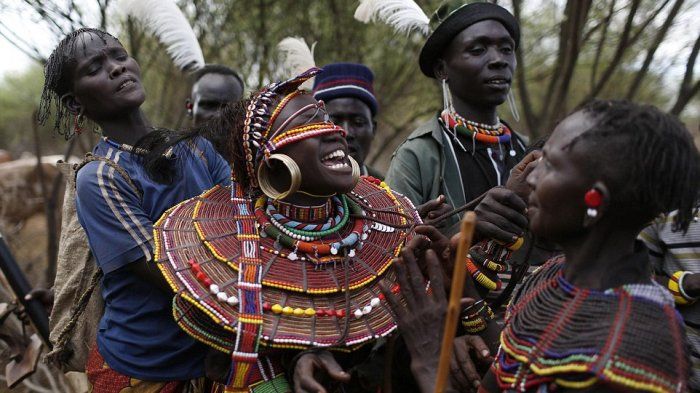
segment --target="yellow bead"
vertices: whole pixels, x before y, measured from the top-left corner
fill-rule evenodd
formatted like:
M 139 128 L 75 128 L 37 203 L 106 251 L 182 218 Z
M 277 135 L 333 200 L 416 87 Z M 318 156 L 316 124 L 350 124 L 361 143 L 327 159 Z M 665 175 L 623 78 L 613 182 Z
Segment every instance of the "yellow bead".
M 275 314 L 279 314 L 283 312 L 283 309 L 281 305 L 277 304 L 276 304 L 272 306 L 271 309 Z
M 293 314 L 296 316 L 300 316 L 304 315 L 304 310 L 300 308 L 296 308 L 293 310 Z
M 288 306 L 284 306 L 286 307 L 282 308 L 282 313 L 286 315 L 292 315 L 294 313 L 294 309 Z
M 523 237 L 519 237 L 515 242 L 508 246 L 508 249 L 512 251 L 516 251 L 516 250 L 520 249 L 524 242 L 524 238 Z
M 316 315 L 316 311 L 312 308 L 307 308 L 304 312 L 305 315 L 309 317 L 312 317 Z

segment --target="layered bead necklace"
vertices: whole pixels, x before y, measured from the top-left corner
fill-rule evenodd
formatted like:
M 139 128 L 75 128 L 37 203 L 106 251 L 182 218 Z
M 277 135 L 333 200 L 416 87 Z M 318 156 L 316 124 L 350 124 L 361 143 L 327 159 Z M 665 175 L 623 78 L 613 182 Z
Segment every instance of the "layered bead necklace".
M 285 255 L 286 259 L 293 261 L 300 260 L 308 260 L 318 264 L 326 262 L 335 261 L 335 258 L 323 258 L 338 255 L 345 250 L 348 257 L 353 257 L 363 240 L 367 239 L 369 227 L 362 218 L 365 214 L 361 207 L 345 196 L 332 197 L 334 215 L 328 210 L 327 219 L 323 222 L 311 223 L 299 221 L 298 216 L 313 216 L 304 210 L 314 209 L 295 206 L 287 211 L 295 212 L 296 217 L 290 218 L 280 213 L 278 207 L 265 196 L 258 199 L 255 205 L 255 214 L 262 229 L 261 236 L 276 239 L 276 248 L 284 247 L 293 250 Z M 350 214 L 355 217 L 351 230 L 346 236 L 341 236 L 340 232 L 345 229 L 350 219 Z M 338 241 L 321 240 L 335 234 Z
M 445 126 L 456 134 L 461 134 L 469 138 L 474 142 L 478 141 L 487 144 L 505 144 L 510 143 L 511 147 L 509 154 L 512 158 L 517 154 L 512 146 L 512 134 L 510 129 L 499 120 L 496 124 L 485 124 L 472 121 L 466 119 L 457 113 L 444 110 L 439 117 Z

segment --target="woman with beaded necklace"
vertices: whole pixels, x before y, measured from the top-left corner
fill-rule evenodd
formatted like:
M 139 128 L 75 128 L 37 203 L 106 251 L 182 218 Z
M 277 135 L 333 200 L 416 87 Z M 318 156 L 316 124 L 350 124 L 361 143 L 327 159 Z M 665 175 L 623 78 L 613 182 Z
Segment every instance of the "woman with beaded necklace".
M 336 382 L 348 382 L 351 376 L 341 368 L 331 350 L 349 351 L 394 331 L 395 322 L 379 291 L 380 283 L 398 290 L 391 264 L 420 218 L 408 199 L 392 191 L 382 182 L 370 177 L 359 178 L 359 166 L 348 154 L 344 130 L 329 121 L 323 103 L 297 88 L 321 70 L 313 68 L 290 80 L 270 84 L 241 102 L 226 107 L 214 127 L 230 134 L 228 157 L 233 157 L 233 183 L 231 187 L 216 187 L 169 210 L 155 225 L 157 265 L 176 294 L 172 312 L 182 329 L 222 354 L 224 361 L 211 360 L 210 364 L 226 365 L 226 372 L 218 374 L 227 391 L 288 391 L 288 378 L 292 378 L 295 392 L 327 391 L 317 379 L 320 372 Z
M 219 183 L 228 183 L 230 169 L 208 142 L 201 138 L 176 146 L 176 157 L 163 158 L 167 167 L 173 169 L 167 179 L 155 180 L 143 165 L 142 157 L 149 150 L 133 147 L 136 142 L 152 133 L 141 108 L 145 98 L 138 64 L 115 37 L 98 29 L 83 28 L 67 35 L 59 44 L 47 61 L 40 119 L 46 122 L 53 106 L 55 110 L 55 129 L 69 137 L 80 131 L 86 118 L 100 126 L 104 137 L 93 150 L 94 160 L 87 162 L 76 174 L 76 207 L 78 218 L 86 233 L 91 250 L 102 273 L 101 286 L 106 310 L 100 321 L 96 342 L 87 361 L 87 375 L 93 392 L 117 392 L 123 390 L 158 392 L 181 392 L 192 387 L 188 381 L 203 377 L 205 347 L 180 330 L 167 310 L 172 302 L 172 295 L 162 277 L 150 264 L 153 259 L 152 223 L 169 207 Z
M 515 294 L 507 312 L 505 328 L 501 331 L 492 320 L 490 309 L 471 287 L 465 294 L 474 299 L 463 312 L 462 324 L 478 330 L 488 343 L 500 335 L 500 346 L 494 363 L 482 382 L 479 392 L 619 391 L 688 392 L 689 365 L 686 342 L 681 317 L 675 309 L 673 297 L 652 278 L 648 251 L 635 237 L 658 214 L 678 210 L 674 226 L 678 230 L 686 230 L 693 217 L 700 189 L 700 157 L 689 133 L 677 119 L 654 108 L 621 101 L 593 101 L 560 122 L 544 146 L 542 158 L 528 177 L 531 190 L 528 211 L 532 233 L 561 245 L 563 255 L 553 258 L 527 279 Z M 402 292 L 410 309 L 395 301 L 392 293 L 387 293 L 388 302 L 396 313 L 400 328 L 407 337 L 421 336 L 427 331 L 434 331 L 444 324 L 445 300 L 441 277 L 430 274 L 434 297 L 426 295 L 415 259 L 424 257 L 434 272 L 443 250 L 414 253 L 425 246 L 416 239 L 402 251 L 403 263 L 395 264 Z M 440 340 L 407 340 L 414 362 L 412 369 L 424 392 L 433 391 Z M 445 244 L 446 239 L 433 238 L 433 244 Z

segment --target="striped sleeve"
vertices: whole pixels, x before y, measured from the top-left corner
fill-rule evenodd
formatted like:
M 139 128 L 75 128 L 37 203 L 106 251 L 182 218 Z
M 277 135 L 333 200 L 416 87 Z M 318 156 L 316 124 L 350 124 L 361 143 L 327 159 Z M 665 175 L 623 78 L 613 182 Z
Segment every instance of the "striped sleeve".
M 152 259 L 152 223 L 142 207 L 140 198 L 136 192 L 114 168 L 101 161 L 96 161 L 90 163 L 80 170 L 76 182 L 76 207 L 79 220 L 86 232 L 91 250 L 104 273 L 108 273 L 142 258 Z M 118 154 L 114 158 L 114 162 L 119 159 Z
M 653 270 L 657 274 L 664 274 L 663 270 L 664 256 L 664 249 L 662 240 L 660 237 L 659 228 L 662 223 L 657 219 L 641 231 L 638 237 L 645 245 L 649 251 L 649 255 Z

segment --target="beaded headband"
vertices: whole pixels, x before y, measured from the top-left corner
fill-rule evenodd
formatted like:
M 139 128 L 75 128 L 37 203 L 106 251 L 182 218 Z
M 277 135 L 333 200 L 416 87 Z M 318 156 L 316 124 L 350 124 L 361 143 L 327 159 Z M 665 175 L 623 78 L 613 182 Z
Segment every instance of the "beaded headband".
M 340 127 L 326 121 L 300 125 L 287 130 L 283 130 L 290 120 L 307 110 L 314 109 L 319 110 L 324 108 L 322 102 L 305 106 L 294 114 L 275 130 L 272 130 L 272 126 L 283 109 L 293 98 L 306 93 L 298 89 L 300 85 L 320 72 L 320 68 L 311 68 L 303 73 L 286 81 L 273 83 L 265 87 L 252 97 L 246 111 L 243 133 L 243 145 L 246 163 L 246 170 L 252 187 L 259 188 L 256 175 L 257 167 L 264 161 L 276 150 L 285 145 L 321 135 L 332 133 L 340 133 L 345 135 L 345 131 Z M 278 103 L 273 106 L 274 102 L 279 99 Z

